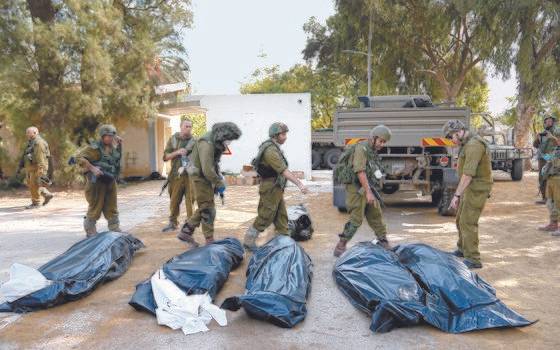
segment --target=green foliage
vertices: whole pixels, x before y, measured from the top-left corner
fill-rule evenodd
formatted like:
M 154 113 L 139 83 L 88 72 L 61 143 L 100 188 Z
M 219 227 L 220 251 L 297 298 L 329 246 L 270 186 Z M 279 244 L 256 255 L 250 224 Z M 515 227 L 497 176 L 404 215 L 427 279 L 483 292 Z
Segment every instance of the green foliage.
M 312 125 L 313 129 L 327 128 L 331 127 L 336 109 L 339 104 L 347 103 L 349 97 L 355 97 L 350 88 L 350 83 L 348 78 L 331 70 L 323 69 L 314 69 L 309 65 L 304 65 L 298 64 L 284 72 L 280 72 L 278 66 L 268 67 L 258 69 L 253 73 L 252 81 L 244 83 L 239 90 L 243 94 L 272 93 L 300 93 L 307 92 L 311 93 L 312 105 Z
M 190 1 L 128 0 L 84 0 L 4 0 L 0 6 L 0 113 L 15 131 L 18 139 L 22 142 L 25 128 L 32 124 L 38 126 L 50 145 L 57 169 L 64 166 L 70 143 L 76 143 L 88 138 L 100 122 L 114 122 L 121 119 L 145 119 L 154 113 L 158 103 L 153 88 L 159 84 L 186 80 L 185 48 L 180 44 L 180 31 L 191 24 Z

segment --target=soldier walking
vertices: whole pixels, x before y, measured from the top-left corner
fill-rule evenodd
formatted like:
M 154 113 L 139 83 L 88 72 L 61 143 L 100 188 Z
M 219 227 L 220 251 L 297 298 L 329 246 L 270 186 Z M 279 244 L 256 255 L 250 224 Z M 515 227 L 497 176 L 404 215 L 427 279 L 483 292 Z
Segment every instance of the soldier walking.
M 28 141 L 18 168 L 18 174 L 24 167 L 26 174 L 26 181 L 30 191 L 32 203 L 24 208 L 29 209 L 34 209 L 40 207 L 40 197 L 42 196 L 44 199 L 43 205 L 47 205 L 53 197 L 46 187 L 51 183 L 48 177 L 50 152 L 48 143 L 40 136 L 38 128 L 33 126 L 26 129 L 26 134 Z
M 479 243 L 478 224 L 481 213 L 489 196 L 493 184 L 491 158 L 487 142 L 481 137 L 471 133 L 460 120 L 450 120 L 443 126 L 443 136 L 452 140 L 455 144 L 460 145 L 458 164 L 459 183 L 449 207 L 451 209 L 457 210 L 456 221 L 458 236 L 457 248 L 452 254 L 464 258 L 464 263 L 471 269 L 482 267 L 479 249 Z
M 307 194 L 308 190 L 301 182 L 288 168 L 288 163 L 280 147 L 286 142 L 289 129 L 286 124 L 277 122 L 272 124 L 269 129 L 269 139 L 260 145 L 257 156 L 252 162 L 261 180 L 259 188 L 259 194 L 258 215 L 253 224 L 248 228 L 244 238 L 244 246 L 251 251 L 257 249 L 256 240 L 259 234 L 272 224 L 274 224 L 277 235 L 288 235 L 288 216 L 286 206 L 284 199 L 284 191 L 288 180 L 292 182 L 300 189 L 302 193 Z
M 97 233 L 96 224 L 102 213 L 107 220 L 109 230 L 119 232 L 121 232 L 119 221 L 119 214 L 117 206 L 117 179 L 120 174 L 120 167 L 122 140 L 117 134 L 116 128 L 112 125 L 102 125 L 99 129 L 99 139 L 83 149 L 76 156 L 76 162 L 84 169 L 87 180 L 85 191 L 85 196 L 88 203 L 88 210 L 83 222 L 85 232 L 88 237 L 95 235 Z
M 163 160 L 167 161 L 171 160 L 171 169 L 168 175 L 168 190 L 170 198 L 170 213 L 168 225 L 162 229 L 162 233 L 176 230 L 178 226 L 178 219 L 181 204 L 184 197 L 186 209 L 187 219 L 193 215 L 193 200 L 191 180 L 187 172 L 187 167 L 190 160 L 189 158 L 196 140 L 192 135 L 192 127 L 193 125 L 191 120 L 186 119 L 181 122 L 180 132 L 175 133 L 168 141 L 164 153 Z
M 193 237 L 194 232 L 197 227 L 202 225 L 202 231 L 207 244 L 214 242 L 214 223 L 216 215 L 214 197 L 217 193 L 223 198 L 226 187 L 219 167 L 221 157 L 227 146 L 231 141 L 236 140 L 242 135 L 241 131 L 235 123 L 227 122 L 214 124 L 210 132 L 207 133 L 196 141 L 192 150 L 191 161 L 188 166 L 188 172 L 192 179 L 197 209 L 193 215 L 186 221 L 177 237 L 179 239 L 193 245 L 198 245 Z
M 341 157 L 334 172 L 335 181 L 345 184 L 346 192 L 346 206 L 350 215 L 349 221 L 345 224 L 343 232 L 339 236 L 339 241 L 334 250 L 334 256 L 338 257 L 346 250 L 346 246 L 361 225 L 365 216 L 370 227 L 374 232 L 378 240 L 378 244 L 385 248 L 389 248 L 389 243 L 386 237 L 388 229 L 384 223 L 380 200 L 374 194 L 375 186 L 379 186 L 379 181 L 382 177 L 382 165 L 378 153 L 391 139 L 391 130 L 382 124 L 371 129 L 368 141 L 363 141 L 349 147 Z

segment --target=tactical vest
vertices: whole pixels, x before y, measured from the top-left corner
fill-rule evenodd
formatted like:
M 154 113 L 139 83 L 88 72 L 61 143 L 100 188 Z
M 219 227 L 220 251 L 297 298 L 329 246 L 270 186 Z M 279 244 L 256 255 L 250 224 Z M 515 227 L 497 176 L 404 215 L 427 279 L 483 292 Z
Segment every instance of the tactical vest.
M 51 162 L 51 157 L 50 150 L 48 146 L 44 140 L 39 136 L 37 136 L 33 139 L 28 141 L 27 145 L 24 151 L 23 158 L 23 160 L 25 165 L 30 165 L 35 164 L 34 154 L 34 150 L 40 140 L 46 144 L 46 155 L 48 162 L 49 160 L 49 166 Z
M 378 170 L 382 171 L 382 167 L 380 159 L 376 152 L 374 152 L 367 141 L 363 141 L 347 148 L 340 158 L 334 170 L 333 175 L 335 182 L 345 184 L 358 184 L 359 180 L 354 170 L 353 165 L 354 154 L 357 146 L 365 146 L 367 159 L 366 168 L 366 175 L 369 180 L 374 181 L 376 185 L 379 182 L 375 176 L 375 171 Z
M 280 148 L 273 140 L 270 139 L 260 144 L 257 156 L 253 159 L 251 163 L 253 167 L 261 178 L 264 179 L 276 178 L 276 185 L 282 188 L 285 188 L 287 181 L 285 177 L 281 174 L 279 174 L 271 167 L 263 163 L 262 159 L 266 150 L 270 147 L 275 147 L 276 149 L 282 157 L 282 158 L 287 167 L 288 166 L 288 162 Z
M 105 146 L 99 141 L 92 143 L 91 147 L 98 150 L 100 154 L 100 159 L 90 163 L 93 165 L 100 168 L 103 172 L 111 175 L 116 178 L 120 175 L 121 149 L 120 145 L 116 147 L 112 147 L 111 153 L 107 154 L 103 151 Z
M 539 135 L 540 141 L 538 149 L 538 156 L 542 159 L 543 154 L 546 154 L 554 152 L 556 145 L 554 141 L 549 137 L 544 135 L 543 136 Z M 558 127 L 554 126 L 548 130 L 552 134 L 556 135 L 560 133 L 557 128 Z

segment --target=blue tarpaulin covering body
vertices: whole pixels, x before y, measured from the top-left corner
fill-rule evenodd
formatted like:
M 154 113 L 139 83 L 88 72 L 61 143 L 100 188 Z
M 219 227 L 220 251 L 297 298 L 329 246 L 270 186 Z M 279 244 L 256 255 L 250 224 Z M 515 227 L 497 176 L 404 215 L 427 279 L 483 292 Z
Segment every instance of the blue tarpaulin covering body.
M 232 270 L 238 267 L 243 260 L 244 250 L 239 240 L 232 238 L 226 238 L 207 245 L 189 250 L 171 259 L 163 265 L 162 269 L 166 277 L 187 294 L 203 294 L 207 292 L 213 300 L 223 286 Z M 150 277 L 147 280 L 137 285 L 136 290 L 129 303 L 135 309 L 155 314 L 156 306 L 151 286 Z
M 371 330 L 375 332 L 387 332 L 394 328 L 415 325 L 422 320 L 446 332 L 457 333 L 493 328 L 528 326 L 533 323 L 509 308 L 498 299 L 494 289 L 475 273 L 469 270 L 462 261 L 450 254 L 424 244 L 408 244 L 395 247 L 392 252 L 370 242 L 363 242 L 357 244 L 340 257 L 335 264 L 333 275 L 339 288 L 356 307 L 372 316 Z
M 50 307 L 82 298 L 92 292 L 99 284 L 116 279 L 125 273 L 130 265 L 134 253 L 144 246 L 142 242 L 129 234 L 109 231 L 101 233 L 78 242 L 65 252 L 39 268 L 39 270 L 48 280 L 53 281 L 50 285 L 14 301 L 0 305 L 0 311 L 22 313 Z
M 312 271 L 312 261 L 302 248 L 291 238 L 287 236 L 277 236 L 261 247 L 253 254 L 247 269 L 246 291 L 244 295 L 229 298 L 224 301 L 222 308 L 235 311 L 242 307 L 252 317 L 270 322 L 280 327 L 289 328 L 304 320 L 307 313 L 306 301 L 311 289 Z

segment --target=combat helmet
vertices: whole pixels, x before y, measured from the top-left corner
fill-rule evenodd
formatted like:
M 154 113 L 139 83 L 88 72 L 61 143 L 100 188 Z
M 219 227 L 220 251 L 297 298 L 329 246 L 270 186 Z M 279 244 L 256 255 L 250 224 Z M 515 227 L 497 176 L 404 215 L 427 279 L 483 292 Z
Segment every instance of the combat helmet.
M 371 130 L 369 134 L 370 138 L 378 137 L 388 142 L 390 141 L 392 134 L 391 130 L 387 127 L 384 125 L 378 125 Z
M 104 124 L 99 127 L 99 135 L 102 139 L 105 135 L 116 136 L 117 132 L 116 128 L 113 125 L 109 124 Z
M 466 126 L 465 125 L 462 121 L 458 120 L 448 120 L 442 129 L 442 133 L 445 138 L 449 138 L 451 137 L 451 133 L 459 132 L 461 130 L 466 130 Z
M 269 129 L 269 137 L 273 138 L 274 137 L 282 133 L 288 132 L 289 130 L 287 125 L 283 123 L 279 122 L 276 122 L 272 124 Z

